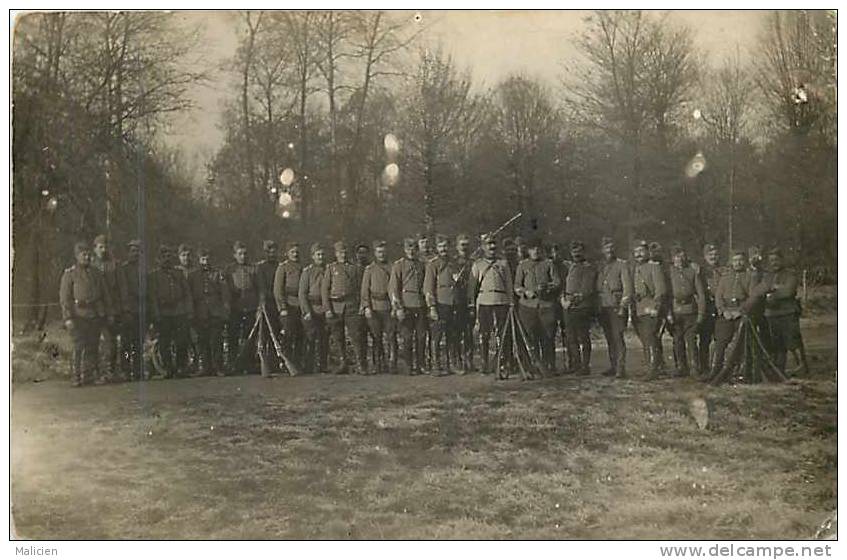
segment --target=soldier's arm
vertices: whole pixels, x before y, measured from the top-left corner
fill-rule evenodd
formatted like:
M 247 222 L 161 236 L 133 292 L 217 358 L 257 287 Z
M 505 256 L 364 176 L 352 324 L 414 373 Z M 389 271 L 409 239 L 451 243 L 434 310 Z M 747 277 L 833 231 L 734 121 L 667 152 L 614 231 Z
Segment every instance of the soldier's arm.
M 402 296 L 401 291 L 402 281 L 399 264 L 395 262 L 392 266 L 389 281 L 388 289 L 392 307 L 397 308 L 402 307 Z
M 223 303 L 225 314 L 228 317 L 231 313 L 231 302 L 232 298 L 229 286 L 226 281 L 222 273 L 219 273 L 218 278 L 218 282 L 220 287 L 221 293 L 221 298 Z
M 437 273 L 432 262 L 427 262 L 425 265 L 425 271 L 423 285 L 423 290 L 427 306 L 432 307 L 436 305 L 437 299 L 436 295 L 437 293 Z
M 61 277 L 59 294 L 60 304 L 62 315 L 62 319 L 66 321 L 74 319 L 74 314 L 73 281 L 69 272 L 65 271 Z
M 634 293 L 634 281 L 631 273 L 630 268 L 626 262 L 622 262 L 620 268 L 621 271 L 622 295 L 621 305 L 625 305 L 632 301 Z
M 694 280 L 698 317 L 702 317 L 705 316 L 706 310 L 706 294 L 705 285 L 702 278 L 702 275 L 695 269 Z
M 505 289 L 506 293 L 511 294 L 514 292 L 514 280 L 513 275 L 509 273 L 510 271 L 508 264 L 506 268 L 508 273 L 505 276 L 505 285 L 506 283 Z M 514 303 L 514 298 L 512 298 L 510 302 Z
M 184 277 L 181 273 L 179 276 L 181 280 L 183 293 L 184 295 L 183 299 L 186 313 L 191 318 L 194 314 L 194 310 L 195 308 L 194 303 L 192 286 L 190 281 Z M 190 279 L 193 280 L 193 275 Z
M 267 298 L 269 294 L 263 278 L 259 271 L 258 266 L 252 267 L 251 274 L 253 286 L 257 293 L 259 307 L 264 307 Z
M 478 285 L 478 273 L 476 263 L 471 263 L 468 275 L 467 288 L 467 303 L 469 307 L 474 307 L 475 303 Z
M 773 298 L 776 299 L 796 299 L 798 283 L 796 274 L 790 273 L 783 284 L 774 285 Z
M 332 275 L 331 265 L 326 267 L 321 283 L 321 293 L 322 305 L 325 310 L 331 311 L 332 309 L 330 302 L 330 291 Z
M 664 271 L 660 265 L 653 266 L 654 294 L 654 298 L 658 304 L 664 302 L 669 299 L 670 293 L 669 287 L 668 287 Z
M 105 274 L 99 273 L 95 275 L 95 280 L 99 285 L 100 292 L 103 296 L 97 304 L 99 313 L 103 316 L 108 317 L 111 321 L 114 317 L 115 313 L 113 309 L 113 300 L 108 287 Z
M 525 270 L 521 263 L 519 263 L 516 268 L 514 275 L 513 286 L 513 290 L 507 290 L 507 292 L 512 293 L 512 292 L 520 298 L 524 296 L 526 292 L 524 285 L 525 275 Z M 507 277 L 511 276 L 511 274 L 506 274 Z
M 360 307 L 362 310 L 371 308 L 370 295 L 371 269 L 366 267 L 363 274 L 360 289 Z
M 561 291 L 562 283 L 562 279 L 559 273 L 558 269 L 551 261 L 548 266 L 549 276 L 549 280 L 546 293 L 555 295 Z
M 298 297 L 303 315 L 310 314 L 312 311 L 308 297 L 310 271 L 304 270 L 301 275 L 298 291 Z
M 716 309 L 717 309 L 718 315 L 723 316 L 726 309 L 726 306 L 724 296 L 724 292 L 726 288 L 725 283 L 723 279 L 720 279 L 715 289 L 714 297 Z
M 281 263 L 275 271 L 273 285 L 273 293 L 276 304 L 279 311 L 283 311 L 287 308 L 286 293 L 285 295 L 286 288 L 285 284 L 286 276 L 283 265 Z

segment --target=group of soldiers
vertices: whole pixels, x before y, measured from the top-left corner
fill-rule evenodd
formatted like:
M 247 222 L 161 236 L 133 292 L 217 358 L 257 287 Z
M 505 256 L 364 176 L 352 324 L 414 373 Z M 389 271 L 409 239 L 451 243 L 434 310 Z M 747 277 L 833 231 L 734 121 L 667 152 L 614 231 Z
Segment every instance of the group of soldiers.
M 463 374 L 474 371 L 509 375 L 515 369 L 514 338 L 502 337 L 510 313 L 516 315 L 538 369 L 546 375 L 590 375 L 592 324 L 599 323 L 607 342 L 610 365 L 603 375 L 627 377 L 625 331 L 631 320 L 642 346 L 647 379 L 654 379 L 666 370 L 661 337 L 671 333 L 676 375 L 707 377 L 722 369 L 727 348 L 743 316 L 754 320 L 776 365 L 784 372 L 788 351 L 798 351 L 805 367 L 800 331 L 796 273 L 786 268 L 780 249 L 769 251 L 766 264 L 759 248 L 732 253 L 730 267 L 721 266 L 716 245 L 705 245 L 702 264 L 691 261 L 683 247 L 673 246 L 667 263 L 660 243 L 636 242 L 629 262 L 618 257 L 613 239 L 606 237 L 600 243 L 601 260 L 590 262 L 583 241 L 570 242 L 567 258 L 561 245 L 544 246 L 539 239 L 504 238 L 498 245 L 494 235 L 483 235 L 475 250 L 468 235 L 448 236 L 405 238 L 402 258 L 390 261 L 385 240 L 356 246 L 352 260 L 343 241 L 333 244 L 334 262 L 327 263 L 326 247 L 312 243 L 306 263 L 297 241 L 285 244 L 285 259 L 280 261 L 276 241 L 263 242 L 264 259 L 251 265 L 246 244 L 235 242 L 231 262 L 222 269 L 215 266 L 207 249 L 159 247 L 156 267 L 147 273 L 139 241 L 129 241 L 126 262 L 118 263 L 110 253 L 106 236 L 94 238 L 93 249 L 85 242 L 75 244 L 75 264 L 63 273 L 60 289 L 61 313 L 74 341 L 72 376 L 74 385 L 146 378 L 155 372 L 145 360 L 145 340 L 155 339 L 160 373 L 165 377 L 253 373 L 354 373 Z M 560 336 L 564 350 L 561 363 L 557 365 L 556 336 Z M 105 349 L 104 364 L 100 363 L 101 338 Z M 262 339 L 270 334 L 276 345 Z

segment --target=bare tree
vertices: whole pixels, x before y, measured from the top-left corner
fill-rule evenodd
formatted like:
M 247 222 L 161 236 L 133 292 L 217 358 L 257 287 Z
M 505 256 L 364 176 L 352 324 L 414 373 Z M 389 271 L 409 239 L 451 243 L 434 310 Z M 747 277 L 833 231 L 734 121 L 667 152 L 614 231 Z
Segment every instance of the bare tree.
M 254 162 L 251 130 L 249 94 L 251 76 L 256 55 L 256 40 L 264 15 L 262 11 L 257 14 L 248 11 L 241 14 L 246 33 L 242 39 L 236 55 L 236 63 L 241 76 L 241 114 L 243 133 L 244 164 L 247 172 L 249 190 L 251 194 L 255 192 L 257 187 Z

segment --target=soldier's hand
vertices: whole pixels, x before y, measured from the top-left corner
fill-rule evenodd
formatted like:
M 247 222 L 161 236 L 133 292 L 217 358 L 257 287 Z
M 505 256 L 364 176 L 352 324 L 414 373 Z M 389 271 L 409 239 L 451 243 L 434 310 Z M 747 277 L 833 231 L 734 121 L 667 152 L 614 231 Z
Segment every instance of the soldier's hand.
M 335 315 L 332 310 L 327 310 L 325 314 L 325 318 L 328 320 L 329 320 L 333 319 Z
M 281 309 L 279 313 L 281 319 L 282 318 L 286 318 L 288 315 L 288 313 L 287 309 Z
M 524 296 L 528 299 L 532 299 L 536 297 L 537 293 L 531 290 L 525 290 L 524 292 Z
M 398 321 L 403 321 L 405 318 L 405 310 L 402 308 L 398 308 L 396 311 L 396 317 Z
M 367 307 L 364 310 L 364 314 L 365 318 L 370 319 L 373 317 L 373 312 L 371 308 Z
M 69 330 L 72 330 L 74 326 L 74 324 L 73 320 L 69 319 L 66 319 L 64 323 L 65 327 Z
M 431 307 L 429 311 L 429 315 L 430 319 L 434 321 L 438 321 L 439 318 L 437 310 L 435 307 Z
M 702 324 L 704 320 L 704 316 L 702 314 L 698 314 L 697 316 L 696 323 L 698 326 Z
M 468 314 L 471 319 L 473 319 L 474 318 L 476 314 L 476 310 L 475 306 L 469 306 L 468 310 Z
M 305 321 L 309 321 L 312 319 L 312 315 L 311 312 L 308 312 L 303 315 L 303 320 Z

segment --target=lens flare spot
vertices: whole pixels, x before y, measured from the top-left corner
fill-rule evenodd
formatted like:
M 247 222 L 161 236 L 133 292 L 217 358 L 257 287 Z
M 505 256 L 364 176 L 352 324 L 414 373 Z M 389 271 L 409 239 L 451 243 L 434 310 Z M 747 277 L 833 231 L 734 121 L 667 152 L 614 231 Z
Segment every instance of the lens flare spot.
M 702 152 L 698 152 L 689 162 L 686 167 L 685 173 L 687 177 L 692 178 L 696 177 L 705 170 L 706 166 L 706 160 Z
M 281 184 L 286 187 L 290 186 L 294 182 L 295 175 L 294 171 L 290 168 L 286 168 L 280 175 L 279 179 Z

